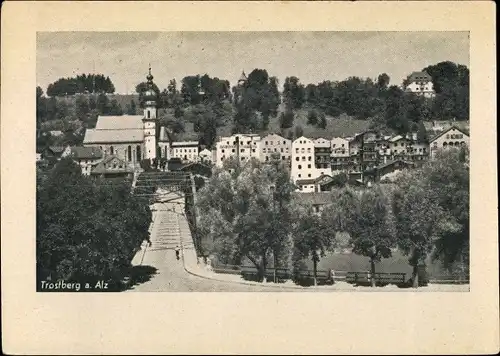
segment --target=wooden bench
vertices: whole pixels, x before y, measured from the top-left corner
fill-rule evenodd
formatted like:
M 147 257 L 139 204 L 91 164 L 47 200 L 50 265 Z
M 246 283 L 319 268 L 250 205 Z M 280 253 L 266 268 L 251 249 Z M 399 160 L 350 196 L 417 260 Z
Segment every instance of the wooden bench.
M 406 273 L 375 273 L 374 276 L 376 285 L 381 285 L 392 284 L 401 285 L 406 283 Z M 345 279 L 348 283 L 360 285 L 371 284 L 371 272 L 348 272 Z

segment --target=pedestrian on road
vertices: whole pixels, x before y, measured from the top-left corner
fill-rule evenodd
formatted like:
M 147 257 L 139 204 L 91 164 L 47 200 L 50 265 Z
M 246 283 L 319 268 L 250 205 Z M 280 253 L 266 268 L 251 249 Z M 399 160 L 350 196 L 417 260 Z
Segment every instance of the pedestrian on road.
M 179 260 L 179 256 L 180 252 L 179 246 L 176 246 L 175 249 L 176 256 L 177 260 Z

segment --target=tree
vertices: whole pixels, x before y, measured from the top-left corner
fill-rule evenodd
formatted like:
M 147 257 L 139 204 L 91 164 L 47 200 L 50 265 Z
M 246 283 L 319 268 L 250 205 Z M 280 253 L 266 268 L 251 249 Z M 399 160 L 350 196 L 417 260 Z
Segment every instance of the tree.
M 302 259 L 311 258 L 313 265 L 313 275 L 314 285 L 317 286 L 317 265 L 320 260 L 320 257 L 325 257 L 325 250 L 332 250 L 334 239 L 334 231 L 330 229 L 328 224 L 325 223 L 325 218 L 317 215 L 312 211 L 312 207 L 307 207 L 299 213 L 298 221 L 294 231 L 294 253 L 296 261 Z
M 137 113 L 137 106 L 135 102 L 135 100 L 131 99 L 129 105 L 127 105 L 127 111 L 126 109 L 127 115 L 136 115 Z
M 385 73 L 383 73 L 379 75 L 377 79 L 377 86 L 378 86 L 380 90 L 384 90 L 388 88 L 390 81 L 390 77 Z
M 322 129 L 326 129 L 327 125 L 326 117 L 324 113 L 322 112 L 319 113 L 319 114 L 317 126 L 318 127 Z
M 39 287 L 41 281 L 50 277 L 54 280 L 63 279 L 69 282 L 91 283 L 101 279 L 110 282 L 110 290 L 119 289 L 121 281 L 128 268 L 135 253 L 144 239 L 149 240 L 148 227 L 151 221 L 151 214 L 147 202 L 139 199 L 130 194 L 130 186 L 114 184 L 97 183 L 81 175 L 79 166 L 67 157 L 61 160 L 50 172 L 48 178 L 39 180 L 37 186 L 37 279 Z
M 193 105 L 199 104 L 201 102 L 200 87 L 200 75 L 194 76 L 187 76 L 182 79 L 181 94 L 184 100 L 184 102 Z
M 359 208 L 355 210 L 355 219 L 356 223 L 352 225 L 349 232 L 354 253 L 365 256 L 370 257 L 371 273 L 371 285 L 375 287 L 375 263 L 382 259 L 391 257 L 391 248 L 395 247 L 396 243 L 394 233 L 392 229 L 392 218 L 390 214 L 390 202 L 379 186 L 363 191 L 357 201 Z
M 295 116 L 293 111 L 289 108 L 286 108 L 285 111 L 280 114 L 280 126 L 282 129 L 289 128 L 293 127 L 294 121 Z
M 424 124 L 423 121 L 420 121 L 418 125 L 417 138 L 417 143 L 428 143 L 428 135 Z
M 309 110 L 308 114 L 307 123 L 308 125 L 312 125 L 313 126 L 317 125 L 318 121 L 318 114 L 316 110 L 312 109 L 313 110 Z
M 418 267 L 425 267 L 425 258 L 432 252 L 435 259 L 441 259 L 444 266 L 449 268 L 456 262 L 468 265 L 469 245 L 469 175 L 467 158 L 457 149 L 451 149 L 437 155 L 436 159 L 428 162 L 419 169 L 414 170 L 401 176 L 397 182 L 398 189 L 394 192 L 393 203 L 393 210 L 395 218 L 398 244 L 404 253 L 410 256 L 409 262 L 413 269 L 413 281 L 414 287 L 418 286 Z
M 298 78 L 294 76 L 290 77 L 286 77 L 284 85 L 283 96 L 286 102 L 291 102 L 292 109 L 296 109 L 301 108 L 304 101 L 305 93 L 305 88 L 300 82 Z
M 295 138 L 298 138 L 303 136 L 304 135 L 303 128 L 299 125 L 295 127 Z
M 269 165 L 262 164 L 254 159 L 243 165 L 236 161 L 227 160 L 224 164 L 225 169 L 215 171 L 207 184 L 200 190 L 198 202 L 201 214 L 200 219 L 200 231 L 214 242 L 212 251 L 221 261 L 236 261 L 245 258 L 255 265 L 259 272 L 259 276 L 261 280 L 265 278 L 265 272 L 272 252 L 276 261 L 281 256 L 286 255 L 289 237 L 290 219 L 290 194 L 293 189 L 291 185 L 287 169 L 281 162 Z M 231 168 L 232 173 L 228 172 L 227 168 Z

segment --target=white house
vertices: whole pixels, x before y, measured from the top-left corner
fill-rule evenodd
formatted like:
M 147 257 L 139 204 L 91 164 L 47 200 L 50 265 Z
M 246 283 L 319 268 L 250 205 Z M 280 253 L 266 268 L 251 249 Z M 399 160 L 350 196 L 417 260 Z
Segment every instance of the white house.
M 291 177 L 293 181 L 300 179 L 313 179 L 320 175 L 316 171 L 314 159 L 315 155 L 314 153 L 315 147 L 314 141 L 303 136 L 298 138 L 292 142 Z
M 434 158 L 437 151 L 451 147 L 458 147 L 465 146 L 469 147 L 469 136 L 467 133 L 455 126 L 451 126 L 451 127 L 437 135 L 430 140 L 430 149 L 431 157 Z
M 269 134 L 261 139 L 260 144 L 260 157 L 261 161 L 266 162 L 270 161 L 273 154 L 274 155 L 279 156 L 281 160 L 289 162 L 291 159 L 291 148 L 292 144 L 291 140 L 286 139 L 279 135 L 275 134 Z
M 408 78 L 408 82 L 406 85 L 405 90 L 426 97 L 430 98 L 435 96 L 435 92 L 433 87 L 432 78 L 427 72 L 413 72 Z
M 261 139 L 259 135 L 255 134 L 236 134 L 228 137 L 220 137 L 216 144 L 215 163 L 216 167 L 222 167 L 224 161 L 230 157 L 237 157 L 241 163 L 249 160 L 252 158 L 260 159 L 260 145 Z
M 171 146 L 170 152 L 171 154 L 170 158 L 178 158 L 185 162 L 196 162 L 199 158 L 199 145 L 198 141 L 179 141 L 177 142 L 172 142 L 170 146 Z

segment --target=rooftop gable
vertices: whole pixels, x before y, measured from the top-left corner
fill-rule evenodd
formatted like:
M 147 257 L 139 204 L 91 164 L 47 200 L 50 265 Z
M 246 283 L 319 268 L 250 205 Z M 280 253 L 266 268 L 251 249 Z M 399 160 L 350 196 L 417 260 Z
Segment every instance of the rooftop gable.
M 458 127 L 454 125 L 453 125 L 448 128 L 435 136 L 428 141 L 431 143 L 437 139 L 453 129 L 457 130 L 458 131 L 468 137 L 469 137 L 469 134 L 463 130 Z

